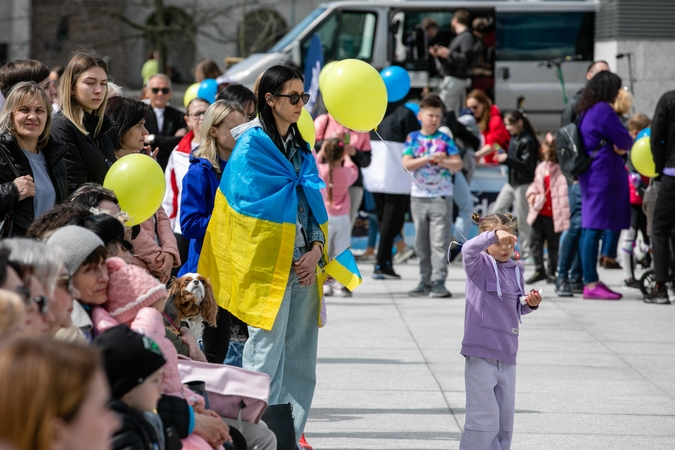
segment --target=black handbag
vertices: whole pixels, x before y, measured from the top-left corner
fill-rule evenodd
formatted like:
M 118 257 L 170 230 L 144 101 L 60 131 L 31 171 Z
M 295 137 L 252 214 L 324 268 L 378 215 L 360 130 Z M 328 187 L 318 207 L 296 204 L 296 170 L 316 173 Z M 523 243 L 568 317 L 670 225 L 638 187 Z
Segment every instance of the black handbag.
M 0 238 L 11 238 L 13 235 L 14 218 L 12 209 L 4 214 L 0 222 Z M 15 179 L 21 176 L 18 171 L 5 152 L 4 148 L 0 145 L 0 155 L 5 161 L 12 172 Z
M 269 405 L 263 414 L 261 419 L 276 436 L 277 440 L 277 450 L 297 450 L 295 431 L 291 403 L 283 404 Z

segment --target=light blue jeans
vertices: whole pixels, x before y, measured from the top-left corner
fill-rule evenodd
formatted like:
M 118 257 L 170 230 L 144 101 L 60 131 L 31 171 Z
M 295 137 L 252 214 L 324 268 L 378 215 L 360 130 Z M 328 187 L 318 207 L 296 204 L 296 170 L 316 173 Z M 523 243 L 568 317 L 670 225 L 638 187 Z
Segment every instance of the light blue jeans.
M 457 206 L 459 211 L 455 223 L 455 231 L 454 235 L 457 240 L 462 243 L 471 238 L 475 227 L 477 231 L 477 228 L 471 218 L 473 212 L 474 204 L 469 185 L 463 173 L 461 171 L 455 174 L 453 193 L 453 201 Z
M 315 390 L 318 337 L 319 295 L 316 284 L 306 287 L 302 286 L 294 269 L 291 269 L 285 293 L 271 331 L 249 326 L 249 337 L 244 347 L 243 360 L 243 368 L 268 374 L 271 380 L 269 404 L 283 404 L 291 402 L 293 407 L 294 422 L 297 442 L 303 433 Z

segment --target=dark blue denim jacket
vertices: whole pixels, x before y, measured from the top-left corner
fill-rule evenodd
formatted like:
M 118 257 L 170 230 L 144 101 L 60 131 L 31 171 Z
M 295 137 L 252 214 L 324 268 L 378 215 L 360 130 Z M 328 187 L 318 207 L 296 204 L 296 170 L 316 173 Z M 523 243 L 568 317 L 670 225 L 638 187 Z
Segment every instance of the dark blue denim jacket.
M 302 187 L 298 186 L 296 190 L 298 198 L 298 219 L 302 227 L 303 234 L 306 242 L 306 247 L 295 248 L 294 253 L 293 260 L 296 261 L 305 253 L 311 250 L 311 243 L 317 241 L 325 245 L 325 237 L 314 215 L 312 214 Z M 302 150 L 296 145 L 294 145 L 294 141 L 290 136 L 284 143 L 287 149 L 287 157 L 297 173 L 299 174 L 303 159 Z M 323 267 L 323 255 L 319 265 Z

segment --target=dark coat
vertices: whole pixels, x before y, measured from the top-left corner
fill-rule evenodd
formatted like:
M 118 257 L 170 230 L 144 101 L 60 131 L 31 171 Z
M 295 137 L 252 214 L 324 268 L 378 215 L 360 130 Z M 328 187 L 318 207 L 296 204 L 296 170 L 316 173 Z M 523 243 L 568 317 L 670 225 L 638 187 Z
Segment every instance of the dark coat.
M 85 112 L 83 120 L 85 128 L 89 134 L 85 135 L 60 111 L 53 116 L 51 131 L 51 137 L 66 144 L 68 148 L 64 157 L 65 164 L 67 169 L 68 185 L 70 192 L 74 192 L 78 187 L 87 182 L 103 183 L 109 167 L 116 159 L 111 139 L 106 134 L 111 128 L 114 122 L 105 116 L 99 135 L 93 137 L 99 118 Z
M 158 439 L 156 431 L 152 425 L 145 419 L 142 413 L 129 407 L 119 399 L 111 402 L 110 407 L 118 416 L 122 423 L 121 428 L 116 431 L 112 439 L 111 446 L 113 450 L 154 450 L 156 445 L 158 445 Z
M 19 192 L 13 181 L 17 178 L 5 159 L 0 157 L 0 214 L 4 214 L 10 210 L 14 210 L 13 217 L 14 224 L 13 231 L 13 236 L 23 236 L 34 220 L 34 197 L 29 197 L 19 202 Z M 68 190 L 66 174 L 66 168 L 63 158 L 67 148 L 63 143 L 50 139 L 46 147 L 40 150 L 44 155 L 48 170 L 56 195 L 56 203 L 63 202 L 68 196 Z M 0 135 L 0 146 L 21 176 L 29 175 L 34 177 L 29 161 L 11 134 Z
M 656 173 L 662 174 L 664 168 L 675 168 L 675 128 L 673 124 L 675 121 L 675 91 L 670 91 L 663 94 L 657 104 L 651 126 L 651 148 L 654 161 Z
M 539 145 L 534 137 L 530 136 L 527 132 L 523 131 L 519 136 L 513 136 L 510 142 L 506 161 L 503 164 L 509 167 L 508 176 L 509 184 L 514 187 L 530 183 L 534 180 L 535 170 L 538 163 L 539 153 Z
M 153 150 L 156 147 L 160 148 L 156 159 L 164 171 L 171 153 L 183 137 L 174 135 L 179 129 L 187 127 L 184 118 L 184 113 L 177 109 L 167 105 L 164 114 L 164 118 L 162 130 L 159 130 L 156 116 L 154 111 L 151 106 L 147 111 L 145 126 L 149 133 L 155 135 L 155 140 L 152 146 Z

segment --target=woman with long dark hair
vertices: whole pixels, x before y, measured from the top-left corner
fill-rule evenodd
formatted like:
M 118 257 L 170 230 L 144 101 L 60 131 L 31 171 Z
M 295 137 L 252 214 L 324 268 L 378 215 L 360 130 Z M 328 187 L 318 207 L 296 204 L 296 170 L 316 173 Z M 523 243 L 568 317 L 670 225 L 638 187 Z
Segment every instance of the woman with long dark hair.
M 618 300 L 622 295 L 609 289 L 604 283 L 600 282 L 596 268 L 600 241 L 604 230 L 621 230 L 630 228 L 630 199 L 624 157 L 633 144 L 633 140 L 612 107 L 622 86 L 621 78 L 610 72 L 604 71 L 597 74 L 588 82 L 577 107 L 579 118 L 579 128 L 586 152 L 591 158 L 590 168 L 578 177 L 581 192 L 582 216 L 582 234 L 580 247 L 583 275 L 585 285 L 583 295 L 584 299 L 595 299 Z
M 268 373 L 271 379 L 269 405 L 292 402 L 296 437 L 301 438 L 312 401 L 316 382 L 316 365 L 318 326 L 324 324 L 321 314 L 322 286 L 317 281 L 318 263 L 325 260 L 324 247 L 327 235 L 327 215 L 320 191 L 325 185 L 319 177 L 317 167 L 309 146 L 301 136 L 296 123 L 309 96 L 303 91 L 303 77 L 294 67 L 274 66 L 264 73 L 259 86 L 257 100 L 259 118 L 234 129 L 232 133 L 237 142 L 223 174 L 199 260 L 199 273 L 210 277 L 219 305 L 249 325 L 249 338 L 244 347 L 243 368 Z

